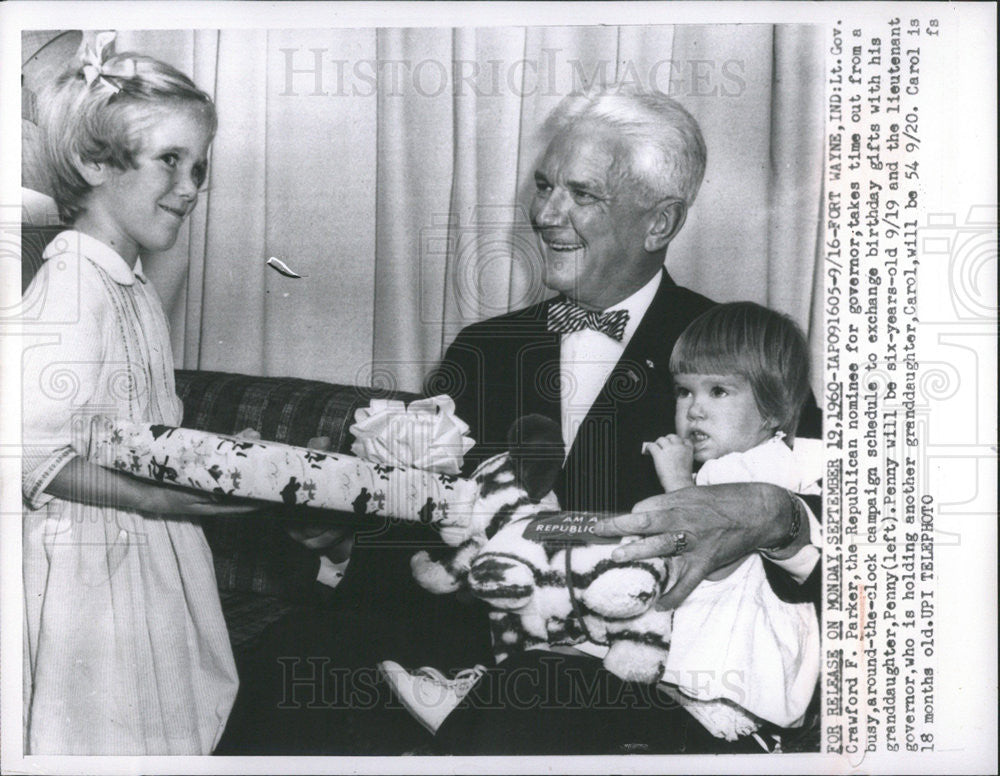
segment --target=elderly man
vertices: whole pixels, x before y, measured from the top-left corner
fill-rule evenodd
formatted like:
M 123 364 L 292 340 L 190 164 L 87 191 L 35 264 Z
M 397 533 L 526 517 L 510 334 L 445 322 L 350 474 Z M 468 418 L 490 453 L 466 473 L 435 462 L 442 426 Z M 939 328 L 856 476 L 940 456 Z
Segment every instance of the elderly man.
M 551 120 L 552 139 L 536 171 L 532 221 L 541 241 L 546 286 L 560 294 L 556 299 L 467 327 L 459 334 L 426 387 L 430 394 L 448 387 L 477 444 L 466 465 L 508 448 L 507 432 L 516 418 L 532 412 L 549 416 L 562 428 L 565 458 L 555 489 L 564 508 L 614 512 L 604 529 L 608 534 L 649 534 L 623 551 L 626 556 L 672 554 L 682 549 L 680 578 L 662 603 L 674 606 L 709 572 L 766 547 L 779 595 L 805 601 L 818 586 L 803 585 L 819 558 L 797 500 L 777 487 L 757 484 L 688 488 L 664 497 L 651 461 L 641 455 L 641 443 L 673 431 L 675 398 L 667 361 L 678 335 L 713 302 L 675 284 L 663 268 L 667 247 L 681 228 L 705 170 L 705 147 L 695 120 L 675 102 L 661 95 L 625 96 L 606 94 L 566 99 Z M 432 742 L 372 673 L 375 662 L 388 657 L 412 668 L 425 663 L 446 671 L 490 660 L 485 608 L 425 593 L 410 579 L 409 555 L 430 536 L 413 527 L 398 526 L 377 541 L 358 542 L 337 593 L 343 605 L 324 622 L 286 620 L 268 632 L 268 644 L 241 672 L 244 684 L 221 751 L 233 754 L 276 753 L 388 754 L 417 749 L 473 754 L 612 753 L 627 751 L 761 751 L 756 741 L 718 742 L 685 712 L 653 688 L 625 683 L 603 669 L 600 661 L 578 651 L 533 651 L 510 658 L 489 673 L 442 725 Z M 323 702 L 306 703 L 319 665 L 336 667 L 325 676 Z M 623 515 L 649 496 L 655 511 Z M 580 328 L 581 320 L 600 329 Z
M 536 170 L 531 219 L 540 240 L 545 285 L 560 296 L 531 307 L 469 326 L 458 335 L 429 384 L 452 385 L 458 414 L 469 423 L 478 442 L 469 464 L 505 448 L 507 430 L 518 415 L 540 412 L 561 425 L 566 457 L 555 488 L 564 509 L 623 513 L 637 506 L 642 512 L 607 519 L 599 530 L 606 535 L 644 534 L 649 537 L 618 550 L 621 559 L 678 554 L 679 578 L 660 605 L 672 609 L 710 572 L 763 548 L 773 567 L 768 575 L 780 596 L 797 600 L 818 599 L 818 549 L 810 544 L 810 521 L 797 499 L 774 485 L 750 484 L 689 488 L 664 496 L 650 459 L 642 457 L 641 442 L 674 432 L 674 392 L 667 362 L 676 339 L 690 322 L 714 303 L 674 283 L 664 268 L 667 247 L 682 227 L 702 180 L 707 152 L 697 123 L 679 104 L 661 94 L 629 95 L 608 92 L 565 99 L 549 122 L 553 136 Z M 455 752 L 513 753 L 603 751 L 634 744 L 637 751 L 717 748 L 698 731 L 688 731 L 688 719 L 649 704 L 620 704 L 610 696 L 623 687 L 593 659 L 537 651 L 504 663 L 503 676 L 531 673 L 542 688 L 517 708 L 510 698 L 487 698 L 484 688 L 447 719 L 438 734 Z M 545 692 L 571 697 L 583 686 L 609 689 L 583 703 L 545 705 Z M 819 435 L 815 407 L 799 431 L 804 436 Z M 480 687 L 503 687 L 502 678 Z
M 537 305 L 467 327 L 457 337 L 427 385 L 432 391 L 436 383 L 452 385 L 458 414 L 469 423 L 479 444 L 470 453 L 471 462 L 506 448 L 506 431 L 517 416 L 533 412 L 553 417 L 561 426 L 567 455 L 556 489 L 563 508 L 623 513 L 662 490 L 649 459 L 642 456 L 641 443 L 674 431 L 674 392 L 667 364 L 676 338 L 694 318 L 714 303 L 674 282 L 663 267 L 668 245 L 680 230 L 699 188 L 705 165 L 705 147 L 697 123 L 677 102 L 657 93 L 636 96 L 607 93 L 566 99 L 549 122 L 555 134 L 537 168 L 531 218 L 541 243 L 545 285 L 561 295 Z M 788 546 L 768 557 L 774 560 L 794 555 L 810 538 L 794 501 L 773 485 L 746 485 L 682 491 L 644 504 L 661 510 L 607 522 L 606 534 L 649 533 L 651 538 L 628 549 L 627 555 L 674 553 L 678 533 L 684 531 L 690 572 L 705 571 L 762 547 Z M 608 333 L 565 325 L 567 305 L 599 313 L 604 321 L 624 321 L 620 331 Z M 819 418 L 814 405 L 804 415 L 800 436 L 819 436 Z M 726 524 L 726 535 L 713 542 L 699 540 L 714 523 Z M 667 602 L 675 604 L 700 580 L 685 578 Z M 811 571 L 819 553 L 808 553 L 807 564 L 791 563 L 794 572 Z M 796 522 L 803 530 L 787 535 Z

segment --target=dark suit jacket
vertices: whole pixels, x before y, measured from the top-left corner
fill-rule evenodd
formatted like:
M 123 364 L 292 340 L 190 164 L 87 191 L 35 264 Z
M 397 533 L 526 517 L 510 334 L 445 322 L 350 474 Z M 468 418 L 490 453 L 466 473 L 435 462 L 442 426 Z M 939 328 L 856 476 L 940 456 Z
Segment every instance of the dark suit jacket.
M 563 509 L 627 513 L 638 501 L 663 492 L 650 457 L 641 454 L 641 443 L 674 432 L 675 393 L 668 366 L 670 354 L 679 335 L 695 317 L 716 304 L 707 298 L 676 284 L 664 269 L 661 284 L 639 326 L 583 422 L 555 485 Z M 546 331 L 548 308 L 554 299 L 468 326 L 459 333 L 425 387 L 429 395 L 448 393 L 455 401 L 457 415 L 467 422 L 477 443 L 466 458 L 466 475 L 484 459 L 511 447 L 506 435 L 515 418 L 532 413 L 547 415 L 560 425 L 560 335 Z M 779 596 L 797 600 L 819 600 L 819 568 L 808 584 L 800 586 L 779 570 L 769 575 Z M 821 429 L 820 414 L 811 400 L 800 423 L 801 436 L 819 437 Z M 809 504 L 818 515 L 819 504 L 817 499 Z M 550 453 L 561 459 L 561 448 Z
M 627 512 L 641 499 L 662 492 L 650 457 L 641 455 L 641 443 L 674 431 L 675 394 L 667 363 L 676 339 L 691 321 L 714 304 L 711 300 L 677 285 L 664 270 L 659 289 L 620 359 L 584 420 L 558 480 L 556 490 L 564 509 Z M 560 424 L 560 335 L 546 331 L 547 310 L 554 299 L 469 326 L 458 335 L 427 384 L 428 393 L 448 392 L 455 400 L 457 414 L 470 425 L 470 435 L 478 442 L 466 460 L 469 467 L 508 448 L 507 432 L 515 418 L 530 413 L 544 414 Z

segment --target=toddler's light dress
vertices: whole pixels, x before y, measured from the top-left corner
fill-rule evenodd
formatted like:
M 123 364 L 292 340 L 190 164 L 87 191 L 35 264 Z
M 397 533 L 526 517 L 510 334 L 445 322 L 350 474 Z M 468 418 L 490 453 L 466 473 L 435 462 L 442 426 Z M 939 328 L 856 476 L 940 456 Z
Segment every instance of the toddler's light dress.
M 770 587 L 760 553 L 750 555 L 725 579 L 702 581 L 674 612 L 671 646 L 664 673 L 665 679 L 678 687 L 685 696 L 710 702 L 689 706 L 690 711 L 718 735 L 728 738 L 751 733 L 755 726 L 735 705 L 784 728 L 799 724 L 812 697 L 820 671 L 820 639 L 818 619 L 812 603 L 791 603 L 781 600 Z M 694 478 L 697 485 L 751 482 L 768 482 L 798 493 L 817 492 L 823 466 L 818 440 L 797 439 L 794 453 L 778 435 L 746 452 L 736 452 L 705 462 Z M 812 545 L 822 546 L 819 525 L 810 514 L 809 528 Z

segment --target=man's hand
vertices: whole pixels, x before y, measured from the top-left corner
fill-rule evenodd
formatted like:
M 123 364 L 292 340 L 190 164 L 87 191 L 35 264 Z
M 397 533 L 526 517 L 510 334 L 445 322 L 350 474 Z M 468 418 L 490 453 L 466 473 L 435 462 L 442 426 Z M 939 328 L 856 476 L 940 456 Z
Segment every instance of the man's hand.
M 643 452 L 651 456 L 660 482 L 666 492 L 670 492 L 695 485 L 692 478 L 693 466 L 693 446 L 690 440 L 682 438 L 676 434 L 670 434 L 659 438 L 653 442 L 644 443 Z
M 331 525 L 327 523 L 298 520 L 287 520 L 282 524 L 285 530 L 291 538 L 311 549 L 326 554 L 333 562 L 341 562 L 349 558 L 354 542 L 354 527 L 344 525 Z
M 644 500 L 636 505 L 632 514 L 609 517 L 596 525 L 595 534 L 602 536 L 642 535 L 646 538 L 621 546 L 615 552 L 612 559 L 620 561 L 661 556 L 673 556 L 672 566 L 676 575 L 675 583 L 656 604 L 661 609 L 676 608 L 702 580 L 712 573 L 749 555 L 761 548 L 773 547 L 784 540 L 793 521 L 793 505 L 786 491 L 776 486 L 762 483 L 741 483 L 686 488 Z M 808 540 L 807 526 L 783 554 L 792 554 Z
M 282 525 L 290 537 L 307 547 L 324 553 L 334 562 L 342 562 L 348 558 L 353 547 L 355 530 L 353 526 L 340 524 L 330 525 L 327 521 L 303 519 L 285 519 Z M 312 437 L 307 444 L 308 448 L 323 452 L 332 451 L 332 440 L 329 436 Z

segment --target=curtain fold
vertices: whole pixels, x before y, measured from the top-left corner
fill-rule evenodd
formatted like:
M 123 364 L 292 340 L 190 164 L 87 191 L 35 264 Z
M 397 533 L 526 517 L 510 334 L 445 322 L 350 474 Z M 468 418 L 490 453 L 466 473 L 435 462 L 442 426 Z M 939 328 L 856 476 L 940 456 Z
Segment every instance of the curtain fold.
M 398 89 L 388 85 L 378 93 L 375 282 L 371 363 L 368 375 L 359 375 L 362 382 L 378 386 L 413 388 L 440 354 L 440 336 L 447 272 L 450 201 L 453 172 L 453 102 L 446 93 L 431 97 L 432 90 L 421 87 L 422 94 L 405 81 Z M 444 53 L 450 61 L 451 29 L 379 30 L 377 60 L 391 62 L 440 61 Z
M 790 89 L 782 87 L 798 80 L 808 83 L 821 83 L 823 75 L 822 36 L 818 27 L 775 27 L 773 39 L 775 89 L 771 114 L 769 223 L 768 228 L 767 304 L 788 313 L 804 326 L 808 326 L 813 276 L 818 259 L 815 238 L 819 228 L 819 212 L 822 180 L 814 166 L 803 165 L 802 160 L 822 159 L 824 144 L 824 128 L 822 108 L 823 91 L 816 89 Z
M 265 365 L 265 340 L 257 334 L 267 327 L 266 279 L 263 261 L 251 261 L 264 244 L 267 224 L 265 165 L 268 136 L 266 104 L 257 96 L 267 91 L 266 57 L 260 55 L 267 49 L 267 33 L 261 30 L 239 34 L 221 33 L 217 64 L 211 80 L 197 81 L 204 88 L 213 83 L 220 126 L 212 148 L 209 188 L 198 210 L 207 221 L 205 256 L 208 260 L 190 266 L 187 318 L 184 363 L 188 368 L 205 368 L 261 374 Z M 239 68 L 241 80 L 218 78 L 215 73 L 233 72 Z
M 200 345 L 206 271 L 205 256 L 209 255 L 209 232 L 208 227 L 209 211 L 208 190 L 204 192 L 206 200 L 197 217 L 190 220 L 190 237 L 188 249 L 188 271 L 185 280 L 183 309 L 184 313 L 183 328 L 175 334 L 174 350 L 179 346 L 185 348 L 183 360 L 197 363 L 201 354 L 197 352 Z M 218 84 L 216 78 L 218 72 L 220 32 L 208 30 L 194 32 L 192 74 L 196 83 L 203 84 L 206 91 L 218 100 Z M 197 337 L 187 335 L 188 330 L 200 332 Z M 189 348 L 194 352 L 187 352 Z
M 541 123 L 563 96 L 592 82 L 616 79 L 673 95 L 699 120 L 709 149 L 705 181 L 684 228 L 667 252 L 667 266 L 679 282 L 720 301 L 751 299 L 788 313 L 809 332 L 818 374 L 821 318 L 819 265 L 823 130 L 823 57 L 820 35 L 813 26 L 721 25 L 293 30 L 160 31 L 120 34 L 120 46 L 163 58 L 187 72 L 216 99 L 219 115 L 208 189 L 175 248 L 149 265 L 171 319 L 178 366 L 298 377 L 415 390 L 461 326 L 544 299 L 538 250 L 528 221 L 534 166 L 545 145 Z M 306 278 L 285 278 L 263 264 L 275 255 Z
M 690 26 L 680 26 L 675 29 L 670 95 L 678 99 L 700 123 L 708 151 L 705 179 L 683 229 L 667 250 L 667 265 L 677 281 L 720 301 L 749 300 L 767 303 L 767 286 L 770 131 L 773 98 L 772 25 Z M 723 68 L 733 76 L 724 79 Z
M 528 241 L 522 239 L 525 218 L 516 208 L 518 144 L 521 99 L 519 93 L 525 76 L 523 64 L 524 30 L 519 28 L 455 29 L 452 52 L 454 116 L 454 168 L 450 206 L 449 245 L 442 344 L 446 344 L 462 325 L 511 310 L 510 288 L 512 267 L 531 259 Z M 468 75 L 480 62 L 479 73 L 473 78 Z M 490 63 L 500 63 L 499 72 Z

